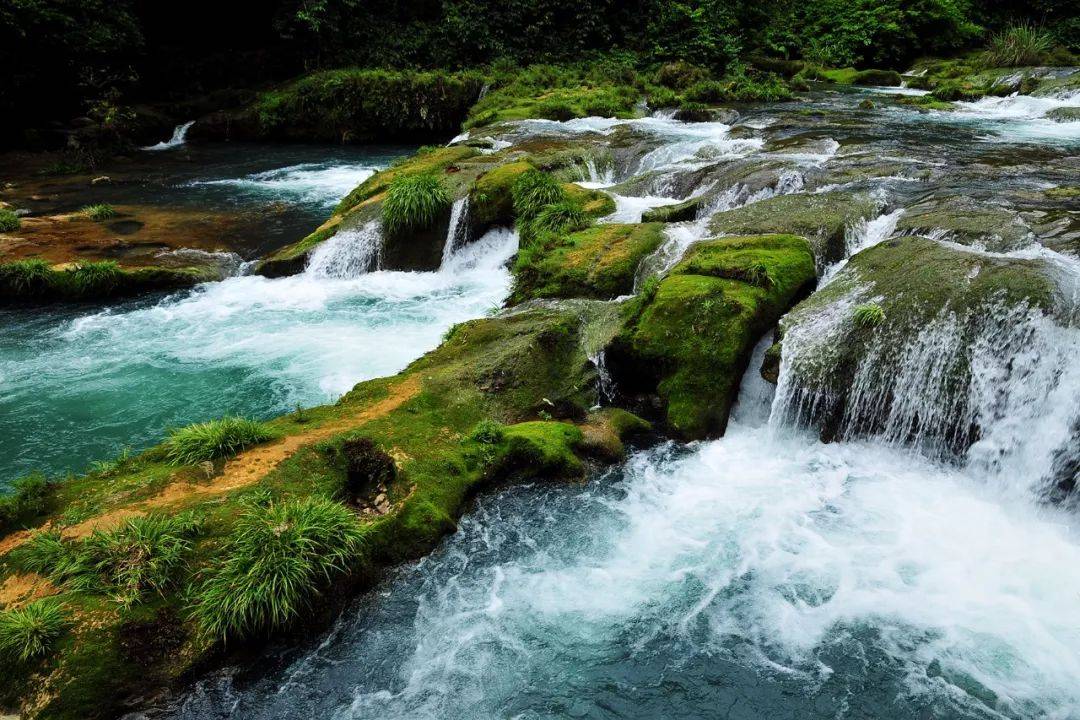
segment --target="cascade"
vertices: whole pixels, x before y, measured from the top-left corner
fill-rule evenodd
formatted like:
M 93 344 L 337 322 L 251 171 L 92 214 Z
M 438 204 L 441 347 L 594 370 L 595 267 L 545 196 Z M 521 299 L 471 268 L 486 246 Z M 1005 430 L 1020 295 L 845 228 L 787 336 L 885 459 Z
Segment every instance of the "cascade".
M 146 146 L 141 149 L 148 151 L 159 151 L 171 149 L 185 144 L 187 134 L 190 129 L 196 122 L 193 120 L 179 125 L 175 127 L 172 135 L 169 140 L 160 142 L 150 146 Z
M 328 240 L 319 245 L 310 255 L 305 273 L 317 277 L 348 279 L 378 269 L 380 264 L 383 239 L 380 222 L 372 221 L 359 227 L 340 231 Z
M 455 201 L 452 206 L 448 229 L 442 255 L 442 264 L 444 267 L 453 255 L 456 249 L 462 247 L 468 242 L 469 218 L 469 198 L 467 196 Z

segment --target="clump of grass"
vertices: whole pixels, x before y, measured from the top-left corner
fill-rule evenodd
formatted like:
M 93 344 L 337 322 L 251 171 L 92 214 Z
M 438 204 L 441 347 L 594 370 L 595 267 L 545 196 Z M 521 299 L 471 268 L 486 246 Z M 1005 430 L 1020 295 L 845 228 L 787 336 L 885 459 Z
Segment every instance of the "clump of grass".
M 199 532 L 200 524 L 190 512 L 178 515 L 154 514 L 131 518 L 112 531 L 97 531 L 81 541 L 65 541 L 58 532 L 48 531 L 35 534 L 22 552 L 20 564 L 27 569 L 46 576 L 54 583 L 75 591 L 104 593 L 125 607 L 140 601 L 150 594 L 163 595 L 186 566 L 186 558 L 191 548 L 191 540 Z
M 164 444 L 166 457 L 169 462 L 178 465 L 188 465 L 219 458 L 233 456 L 245 448 L 274 438 L 276 434 L 264 423 L 240 417 L 226 417 L 173 430 Z
M 100 203 L 85 206 L 81 208 L 80 213 L 91 220 L 99 222 L 112 219 L 117 217 L 118 213 L 110 204 Z
M 514 183 L 511 189 L 514 211 L 519 219 L 527 220 L 534 217 L 547 206 L 561 202 L 566 199 L 565 192 L 558 182 L 549 174 L 539 170 L 528 170 L 520 175 Z
M 19 229 L 21 225 L 21 218 L 13 211 L 6 208 L 0 208 L 0 232 L 12 232 Z
M 405 231 L 430 227 L 451 202 L 450 194 L 439 177 L 431 172 L 412 175 L 403 175 L 396 178 L 390 183 L 382 208 L 382 221 L 384 229 L 391 234 L 397 234 Z
M 64 605 L 54 598 L 44 598 L 31 603 L 24 607 L 0 611 L 0 657 L 16 658 L 22 663 L 42 656 L 48 653 L 56 639 L 61 636 L 69 624 L 69 614 Z
M 772 283 L 772 279 L 770 275 L 768 265 L 760 261 L 753 263 L 746 268 L 746 278 L 748 282 L 759 287 L 766 288 L 770 287 Z
M 132 451 L 130 447 L 124 447 L 116 457 L 110 460 L 93 461 L 90 466 L 90 472 L 98 475 L 102 477 L 111 477 L 118 474 L 129 466 L 133 461 Z
M 20 296 L 26 296 L 40 294 L 48 288 L 54 277 L 54 272 L 48 263 L 39 259 L 31 259 L 0 264 L 0 292 L 5 291 Z
M 46 507 L 51 488 L 46 478 L 40 472 L 15 480 L 12 484 L 12 493 L 0 496 L 0 531 L 5 531 L 17 525 L 20 520 L 31 518 L 42 513 Z
M 82 262 L 61 274 L 62 281 L 69 287 L 71 295 L 79 297 L 91 295 L 105 295 L 115 289 L 123 281 L 123 271 L 116 261 L 104 260 L 106 261 Z
M 568 200 L 564 200 L 547 206 L 540 211 L 530 222 L 530 234 L 537 235 L 544 233 L 562 234 L 582 229 L 589 225 L 589 217 L 579 205 Z
M 191 613 L 207 636 L 224 639 L 239 638 L 286 626 L 292 622 L 334 575 L 344 571 L 362 550 L 365 532 L 355 516 L 342 504 L 324 498 L 310 497 L 246 509 L 226 542 L 218 562 L 210 568 L 192 590 Z
M 885 313 L 883 309 L 879 304 L 873 303 L 859 305 L 855 308 L 853 318 L 854 322 L 858 327 L 865 328 L 873 328 L 882 324 L 885 319 Z
M 986 63 L 992 67 L 1010 67 L 1041 64 L 1054 46 L 1053 36 L 1043 28 L 1027 23 L 1017 23 L 991 36 L 984 58 Z
M 469 439 L 475 442 L 487 445 L 495 445 L 501 442 L 505 436 L 505 429 L 503 425 L 491 419 L 485 419 L 476 424 L 469 435 Z

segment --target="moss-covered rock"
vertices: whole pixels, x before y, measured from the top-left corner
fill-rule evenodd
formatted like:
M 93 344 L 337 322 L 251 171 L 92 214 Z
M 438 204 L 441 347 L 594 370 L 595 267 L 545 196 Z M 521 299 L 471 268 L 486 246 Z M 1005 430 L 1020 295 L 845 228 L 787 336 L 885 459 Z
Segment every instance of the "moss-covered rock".
M 523 249 L 514 267 L 515 287 L 510 302 L 519 302 L 532 298 L 554 298 L 587 297 L 606 299 L 630 293 L 633 289 L 636 270 L 642 259 L 657 249 L 664 239 L 662 225 L 655 223 L 640 224 L 602 224 L 563 237 L 553 238 L 550 244 L 537 243 L 535 247 Z
M 648 406 L 651 398 L 660 406 L 667 426 L 681 438 L 694 439 L 723 434 L 741 377 L 755 343 L 815 282 L 814 259 L 806 239 L 790 235 L 721 238 L 695 245 L 669 275 L 629 303 L 625 328 L 607 350 L 607 364 L 619 382 L 620 390 L 638 397 L 638 402 Z
M 1057 122 L 1080 122 L 1080 107 L 1063 107 L 1056 108 L 1047 113 L 1046 117 Z
M 172 290 L 223 279 L 223 271 L 217 267 L 160 267 L 154 266 L 126 267 L 112 261 L 74 263 L 55 267 L 38 259 L 0 263 L 0 303 L 37 302 L 94 301 L 133 296 L 150 292 Z
M 845 230 L 850 223 L 872 217 L 877 209 L 876 203 L 868 194 L 845 191 L 832 191 L 823 193 L 780 195 L 735 209 L 717 213 L 709 223 L 709 231 L 714 234 L 746 235 L 750 234 L 777 233 L 799 235 L 809 239 L 819 263 L 835 262 L 843 257 L 845 245 Z
M 775 379 L 778 355 L 782 351 L 788 420 L 807 423 L 819 428 L 825 439 L 878 433 L 888 427 L 896 380 L 913 368 L 904 365 L 909 354 L 918 356 L 917 370 L 929 371 L 936 388 L 930 399 L 942 406 L 909 416 L 909 424 L 893 422 L 891 431 L 903 434 L 898 441 L 908 441 L 907 432 L 964 449 L 977 435 L 977 428 L 967 426 L 963 408 L 968 396 L 969 361 L 979 332 L 1000 339 L 1001 330 L 994 323 L 1003 322 L 1005 328 L 1020 319 L 1007 317 L 1010 308 L 1054 308 L 1057 296 L 1047 268 L 1040 261 L 1015 259 L 972 251 L 913 236 L 893 238 L 855 255 L 833 282 L 798 305 L 782 322 L 783 346 L 774 346 L 763 373 Z M 922 399 L 907 396 L 905 408 L 916 407 Z
M 524 173 L 535 168 L 530 162 L 522 160 L 501 165 L 481 175 L 474 184 L 469 193 L 471 225 L 474 233 L 481 234 L 494 226 L 512 227 L 515 220 L 513 201 L 511 191 L 516 180 Z
M 1009 251 L 1029 244 L 1032 238 L 1031 230 L 1017 214 L 999 206 L 975 202 L 962 198 L 946 198 L 907 208 L 897 224 L 897 231 L 908 234 L 940 237 L 963 244 L 983 246 L 996 251 Z

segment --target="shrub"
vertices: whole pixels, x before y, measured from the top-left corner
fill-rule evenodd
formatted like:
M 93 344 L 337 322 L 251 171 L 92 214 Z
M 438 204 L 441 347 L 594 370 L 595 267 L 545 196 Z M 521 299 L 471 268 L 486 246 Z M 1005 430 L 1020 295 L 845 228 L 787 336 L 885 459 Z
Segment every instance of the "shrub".
M 0 232 L 12 232 L 19 229 L 21 225 L 21 220 L 19 216 L 15 214 L 12 210 L 4 208 L 0 208 Z
M 696 83 L 709 80 L 709 73 L 705 68 L 681 61 L 663 64 L 656 73 L 655 81 L 659 85 L 676 90 L 683 90 Z
M 43 260 L 34 259 L 16 261 L 0 264 L 0 292 L 5 292 L 20 296 L 29 296 L 43 293 L 49 286 L 53 279 L 54 273 L 49 264 Z
M 671 107 L 679 104 L 679 95 L 674 91 L 665 87 L 658 87 L 650 89 L 647 97 L 648 105 L 653 108 L 660 108 Z
M 875 303 L 870 303 L 857 306 L 854 311 L 853 319 L 856 325 L 861 328 L 873 328 L 882 324 L 885 319 L 885 314 L 883 308 L 879 305 Z
M 384 229 L 391 235 L 414 229 L 420 229 L 432 226 L 440 214 L 451 205 L 451 196 L 438 176 L 431 173 L 423 173 L 414 175 L 403 175 L 395 178 L 388 187 L 387 194 L 382 206 L 382 221 Z
M 514 183 L 511 190 L 514 212 L 519 219 L 526 220 L 533 218 L 544 208 L 550 205 L 558 203 L 565 199 L 565 192 L 556 180 L 549 174 L 539 170 L 529 170 L 521 174 Z
M 118 214 L 116 210 L 110 205 L 102 203 L 100 204 L 94 204 L 83 207 L 79 212 L 93 221 L 103 221 L 115 218 Z
M 1044 29 L 1028 23 L 1020 23 L 1011 26 L 991 36 L 984 58 L 987 64 L 992 67 L 1009 67 L 1041 64 L 1054 46 L 1053 37 Z
M 487 445 L 495 445 L 501 442 L 505 436 L 505 429 L 503 425 L 490 419 L 485 419 L 476 424 L 470 434 L 469 439 L 475 442 Z
M 178 465 L 188 465 L 224 457 L 231 457 L 245 448 L 275 438 L 275 433 L 264 423 L 239 417 L 226 417 L 173 430 L 164 444 L 166 458 L 172 463 Z
M 322 498 L 311 497 L 246 509 L 229 537 L 217 562 L 209 568 L 192 592 L 191 613 L 207 636 L 224 639 L 248 636 L 256 632 L 280 628 L 289 625 L 334 575 L 345 570 L 361 551 L 365 532 L 353 514 L 344 505 Z
M 0 656 L 17 659 L 23 662 L 45 655 L 69 624 L 69 616 L 65 607 L 56 598 L 44 598 L 31 603 L 22 608 L 10 609 L 0 611 Z

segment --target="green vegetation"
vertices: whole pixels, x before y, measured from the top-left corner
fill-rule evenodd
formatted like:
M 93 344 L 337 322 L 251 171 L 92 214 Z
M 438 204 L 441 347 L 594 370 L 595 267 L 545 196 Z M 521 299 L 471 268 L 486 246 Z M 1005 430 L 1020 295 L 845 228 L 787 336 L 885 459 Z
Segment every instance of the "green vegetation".
M 853 317 L 853 321 L 858 327 L 865 328 L 873 328 L 882 324 L 885 319 L 885 313 L 883 309 L 879 304 L 873 303 L 858 305 L 854 310 Z
M 668 427 L 681 438 L 694 439 L 723 433 L 729 409 L 754 343 L 802 296 L 809 291 L 816 279 L 814 261 L 807 240 L 790 235 L 759 236 L 722 238 L 695 245 L 667 277 L 644 289 L 628 306 L 626 324 L 607 353 L 608 366 L 616 369 L 621 388 L 630 393 L 653 394 L 661 401 Z
M 542 210 L 548 206 L 563 202 L 566 196 L 562 187 L 550 174 L 537 170 L 527 170 L 519 175 L 512 186 L 512 203 L 514 212 L 519 219 L 527 221 L 537 216 Z
M 275 438 L 276 434 L 267 424 L 240 417 L 227 417 L 172 430 L 164 445 L 165 454 L 169 461 L 178 465 L 193 464 L 233 456 L 245 448 Z
M 420 174 L 396 177 L 390 184 L 381 211 L 383 228 L 390 235 L 402 234 L 406 231 L 431 227 L 442 213 L 446 211 L 451 203 L 451 196 L 438 176 L 431 174 Z
M 148 267 L 122 268 L 115 261 L 81 262 L 57 270 L 42 260 L 30 259 L 0 263 L 0 301 L 71 301 L 109 298 L 155 290 L 183 287 L 221 278 L 217 271 L 200 268 L 168 268 Z
M 56 598 L 45 598 L 31 603 L 21 608 L 11 608 L 0 611 L 0 656 L 24 662 L 46 655 L 51 649 L 56 640 L 61 636 L 70 624 L 68 611 Z
M 261 96 L 249 110 L 226 130 L 230 133 L 289 139 L 319 140 L 335 142 L 366 142 L 389 139 L 440 138 L 455 134 L 481 91 L 483 79 L 478 72 L 420 72 L 409 70 L 341 69 L 314 73 Z
M 94 221 L 103 221 L 115 218 L 118 214 L 116 210 L 110 205 L 102 203 L 85 206 L 80 210 L 80 214 Z
M 990 67 L 1011 67 L 1043 64 L 1054 45 L 1054 38 L 1045 30 L 1030 23 L 1018 23 L 1010 26 L 992 35 L 986 53 L 985 60 Z
M 96 531 L 83 540 L 64 541 L 56 531 L 38 532 L 25 550 L 21 561 L 24 567 L 47 577 L 56 585 L 80 592 L 105 594 L 121 606 L 129 606 L 142 601 L 150 594 L 162 596 L 175 585 L 192 547 L 191 539 L 198 533 L 200 524 L 193 515 L 186 513 L 178 515 L 154 514 L 130 518 L 118 528 L 106 532 Z
M 218 561 L 208 569 L 193 593 L 192 613 L 202 630 L 209 636 L 222 639 L 238 638 L 283 627 L 293 622 L 318 592 L 336 575 L 346 570 L 355 563 L 363 546 L 365 531 L 350 511 L 341 504 L 323 498 L 312 497 L 247 508 L 225 541 L 225 547 Z
M 19 229 L 21 225 L 21 218 L 13 211 L 6 208 L 0 208 L 0 232 L 13 232 Z
M 51 486 L 42 474 L 33 474 L 15 480 L 12 484 L 13 492 L 0 496 L 0 533 L 5 533 L 31 521 L 46 511 L 49 502 Z
M 574 233 L 550 235 L 522 250 L 514 266 L 515 284 L 511 302 L 540 297 L 592 297 L 607 299 L 632 292 L 635 274 L 642 259 L 657 249 L 663 241 L 663 227 L 659 223 L 645 224 L 602 224 Z

